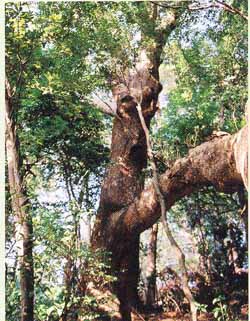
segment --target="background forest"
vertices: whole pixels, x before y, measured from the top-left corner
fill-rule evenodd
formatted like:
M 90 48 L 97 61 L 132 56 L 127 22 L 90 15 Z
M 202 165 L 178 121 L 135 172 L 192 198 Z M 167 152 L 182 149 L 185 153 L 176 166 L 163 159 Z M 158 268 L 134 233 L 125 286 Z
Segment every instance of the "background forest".
M 150 136 L 158 172 L 163 173 L 190 150 L 214 137 L 237 133 L 246 123 L 245 110 L 247 99 L 247 0 L 206 1 L 118 2 L 10 2 L 5 5 L 6 49 L 6 152 L 6 321 L 106 320 L 98 308 L 107 302 L 105 297 L 96 297 L 86 291 L 85 286 L 89 281 L 102 288 L 117 280 L 110 270 L 110 254 L 91 248 L 91 237 L 100 199 L 101 187 L 107 166 L 111 165 L 110 154 L 112 126 L 115 103 L 112 99 L 112 75 L 134 66 L 142 49 L 152 48 L 159 32 L 163 30 L 160 58 L 159 78 L 163 88 L 159 96 L 160 107 L 151 123 Z M 227 321 L 248 320 L 247 195 L 243 187 L 227 195 L 211 187 L 205 187 L 175 203 L 167 213 L 170 229 L 185 254 L 190 288 L 198 304 L 199 320 L 212 320 Z M 140 236 L 140 279 L 137 287 L 140 303 L 134 310 L 133 320 L 189 320 L 189 306 L 183 291 L 178 262 L 159 221 Z M 146 187 L 153 174 L 148 166 L 142 174 Z M 178 15 L 174 28 L 167 27 L 173 13 Z M 152 22 L 151 13 L 157 8 L 158 18 Z

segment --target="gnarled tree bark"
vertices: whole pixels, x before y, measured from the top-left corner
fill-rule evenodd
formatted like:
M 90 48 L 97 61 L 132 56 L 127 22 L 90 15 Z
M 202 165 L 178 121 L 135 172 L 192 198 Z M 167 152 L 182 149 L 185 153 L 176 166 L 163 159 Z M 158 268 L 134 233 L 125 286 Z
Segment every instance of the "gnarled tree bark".
M 157 109 L 157 101 L 161 86 L 156 78 L 151 75 L 147 69 L 148 65 L 145 62 L 142 69 L 137 68 L 135 73 L 127 75 L 128 83 L 115 86 L 113 90 L 113 94 L 117 101 L 117 113 L 119 117 L 115 118 L 113 127 L 111 151 L 111 163 L 107 172 L 102 188 L 99 210 L 92 238 L 92 245 L 95 249 L 101 247 L 112 253 L 112 270 L 116 273 L 118 280 L 115 286 L 115 291 L 121 303 L 120 310 L 123 320 L 130 320 L 130 316 L 131 308 L 138 305 L 137 286 L 139 275 L 139 233 L 132 235 L 127 233 L 126 229 L 122 231 L 121 235 L 110 234 L 110 219 L 114 214 L 124 210 L 134 201 L 135 197 L 139 197 L 143 189 L 143 183 L 142 170 L 146 166 L 147 158 L 147 149 L 145 137 L 136 108 L 136 95 L 143 92 L 142 107 L 147 125 L 149 126 L 150 121 Z M 146 62 L 146 57 L 143 56 Z
M 177 14 L 173 14 L 168 20 L 168 25 L 161 29 L 157 27 L 158 11 L 157 6 L 153 5 L 148 14 L 148 22 L 154 31 L 151 36 L 154 45 L 141 52 L 139 60 L 135 67 L 124 72 L 124 74 L 113 77 L 113 86 L 112 91 L 113 97 L 117 104 L 116 116 L 114 120 L 112 135 L 111 156 L 111 164 L 108 168 L 101 192 L 100 204 L 91 242 L 93 248 L 103 248 L 112 253 L 112 269 L 118 277 L 114 289 L 120 302 L 120 312 L 124 321 L 131 320 L 130 314 L 132 307 L 138 306 L 139 302 L 137 292 L 137 285 L 139 277 L 139 233 L 131 233 L 126 229 L 121 228 L 121 234 L 112 231 L 111 226 L 120 224 L 118 217 L 119 213 L 124 212 L 134 202 L 135 198 L 140 196 L 144 187 L 143 176 L 143 171 L 147 163 L 147 148 L 145 136 L 136 107 L 140 99 L 142 111 L 148 129 L 152 118 L 158 109 L 158 96 L 162 88 L 159 79 L 159 68 L 161 61 L 161 54 L 167 38 L 176 25 Z M 145 37 L 144 30 L 141 37 Z
M 131 276 L 138 275 L 133 267 L 135 246 L 140 233 L 152 226 L 160 217 L 160 206 L 156 192 L 152 183 L 141 192 L 139 187 L 134 198 L 132 196 L 138 183 L 134 174 L 135 181 L 130 184 L 137 184 L 130 187 L 129 185 L 121 186 L 123 180 L 116 182 L 116 175 L 110 175 L 104 183 L 103 191 L 110 197 L 109 203 L 113 194 L 114 198 L 113 207 L 109 207 L 105 202 L 106 198 L 102 198 L 101 205 L 107 205 L 99 212 L 92 239 L 92 243 L 94 247 L 102 247 L 112 252 L 112 267 L 117 274 L 118 278 L 118 282 L 115 289 L 121 304 L 121 310 L 122 320 L 130 320 L 130 313 L 135 291 L 134 284 Z M 239 143 L 243 151 L 247 151 L 247 127 L 245 127 L 234 135 L 228 135 L 215 138 L 191 150 L 187 156 L 176 161 L 172 167 L 160 176 L 160 187 L 166 202 L 166 210 L 170 209 L 175 202 L 205 186 L 213 186 L 219 191 L 227 193 L 237 192 L 243 185 L 246 180 L 246 167 L 247 162 L 244 161 L 245 166 L 239 167 L 238 147 Z M 124 164 L 112 164 L 110 171 L 115 171 L 114 174 L 123 173 L 118 175 L 125 175 L 131 171 L 124 172 Z M 126 187 L 131 198 L 127 202 L 121 203 L 119 198 L 126 192 Z M 117 194 L 106 190 L 104 190 L 113 184 L 117 190 Z M 123 208 L 119 208 L 118 204 L 122 204 Z M 247 152 L 245 152 L 243 157 L 247 157 Z M 142 136 L 141 141 L 145 142 Z M 139 125 L 138 130 L 142 130 Z M 137 117 L 135 112 L 134 117 Z
M 131 309 L 138 304 L 137 285 L 139 274 L 139 234 L 153 225 L 160 217 L 160 204 L 153 183 L 144 189 L 143 178 L 143 170 L 147 162 L 147 149 L 145 136 L 136 107 L 139 100 L 141 104 L 142 114 L 149 129 L 151 120 L 158 108 L 157 103 L 159 93 L 162 87 L 159 81 L 159 66 L 161 62 L 160 56 L 167 37 L 175 27 L 177 17 L 174 13 L 172 19 L 162 32 L 155 32 L 153 47 L 142 53 L 140 61 L 133 70 L 126 71 L 124 75 L 113 80 L 112 94 L 117 104 L 116 116 L 113 125 L 111 151 L 111 163 L 106 173 L 102 188 L 99 208 L 91 240 L 92 248 L 102 248 L 111 252 L 112 270 L 118 278 L 113 288 L 120 302 L 120 313 L 123 321 L 131 321 Z M 246 180 L 245 167 L 246 148 L 242 145 L 246 140 L 245 128 L 236 135 L 228 135 L 216 138 L 191 150 L 188 156 L 175 162 L 171 169 L 160 177 L 160 188 L 165 199 L 167 211 L 178 200 L 204 186 L 213 186 L 222 192 L 235 192 Z M 157 6 L 155 5 L 152 11 L 152 26 L 157 18 Z M 243 162 L 241 156 L 242 147 L 245 155 Z

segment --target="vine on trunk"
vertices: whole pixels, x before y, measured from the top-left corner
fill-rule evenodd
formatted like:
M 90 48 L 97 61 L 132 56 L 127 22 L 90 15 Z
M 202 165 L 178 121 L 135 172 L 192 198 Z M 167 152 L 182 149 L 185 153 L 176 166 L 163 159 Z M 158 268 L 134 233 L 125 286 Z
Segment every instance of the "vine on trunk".
M 153 184 L 157 195 L 159 200 L 161 211 L 161 218 L 165 233 L 172 247 L 176 253 L 179 262 L 179 266 L 182 272 L 182 276 L 183 290 L 185 295 L 188 300 L 190 305 L 191 317 L 192 321 L 197 321 L 197 304 L 192 294 L 188 285 L 188 276 L 186 267 L 185 262 L 185 256 L 178 244 L 174 238 L 172 233 L 169 227 L 168 222 L 166 216 L 166 206 L 164 198 L 161 192 L 158 175 L 157 168 L 154 159 L 150 139 L 149 135 L 149 131 L 145 122 L 142 112 L 141 104 L 139 102 L 136 107 L 138 112 L 142 127 L 144 131 L 146 139 L 147 149 L 147 153 L 152 170 L 153 174 Z

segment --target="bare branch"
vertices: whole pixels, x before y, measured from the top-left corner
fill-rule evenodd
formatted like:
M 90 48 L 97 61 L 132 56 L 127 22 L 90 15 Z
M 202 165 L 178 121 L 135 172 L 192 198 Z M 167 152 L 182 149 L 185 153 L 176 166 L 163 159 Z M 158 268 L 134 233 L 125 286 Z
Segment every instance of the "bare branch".
M 221 5 L 221 8 L 222 6 L 224 10 L 229 12 L 234 13 L 239 15 L 247 21 L 248 21 L 248 17 L 238 9 L 234 7 L 233 7 L 230 5 L 218 0 L 214 0 L 220 5 Z
M 215 0 L 214 2 L 201 3 L 199 6 L 199 4 L 195 4 L 187 5 L 187 9 L 190 11 L 205 10 L 205 9 L 214 8 L 219 8 L 224 10 L 233 14 L 237 14 L 241 16 L 244 20 L 248 21 L 248 17 L 243 12 L 236 8 L 226 3 L 219 0 Z M 163 4 L 153 1 L 149 1 L 152 3 L 158 6 L 169 9 L 179 9 L 184 7 L 181 5 L 173 5 Z
M 90 101 L 94 104 L 95 108 L 96 107 L 102 112 L 105 114 L 112 116 L 117 116 L 116 113 L 116 103 L 113 101 L 112 101 L 109 103 L 103 100 L 100 96 L 95 93 L 93 95 L 93 100 Z
M 169 4 L 165 4 L 165 1 L 164 4 L 154 1 L 150 1 L 151 3 L 155 5 L 163 8 L 176 9 L 182 8 L 182 6 L 178 5 Z

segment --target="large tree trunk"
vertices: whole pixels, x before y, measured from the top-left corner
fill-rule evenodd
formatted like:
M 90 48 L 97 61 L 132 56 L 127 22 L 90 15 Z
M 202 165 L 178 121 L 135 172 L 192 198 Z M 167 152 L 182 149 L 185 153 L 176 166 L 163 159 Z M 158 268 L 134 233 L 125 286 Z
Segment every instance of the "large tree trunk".
M 29 203 L 24 188 L 24 183 L 20 173 L 20 165 L 18 141 L 16 133 L 16 128 L 13 116 L 13 108 L 10 85 L 6 79 L 6 96 L 5 101 L 6 111 L 5 115 L 6 135 L 6 149 L 8 169 L 8 175 L 11 198 L 12 208 L 15 218 L 15 230 L 18 252 L 18 257 L 20 272 L 21 304 L 21 321 L 33 321 L 34 295 L 34 283 L 33 260 L 32 251 L 33 243 L 32 239 L 33 235 L 32 224 L 32 219 L 30 213 Z
M 109 198 L 102 197 L 100 209 L 92 238 L 92 244 L 97 247 L 102 247 L 112 252 L 112 269 L 117 272 L 118 280 L 116 288 L 116 292 L 121 303 L 122 320 L 130 320 L 130 312 L 131 308 L 130 297 L 133 297 L 131 282 L 131 277 L 134 272 L 134 258 L 130 254 L 134 255 L 135 245 L 140 233 L 152 226 L 160 218 L 160 205 L 153 184 L 151 184 L 140 193 L 140 189 L 135 191 L 135 185 L 126 185 L 122 185 L 123 177 L 126 183 L 127 176 L 124 173 L 130 173 L 128 166 L 127 168 L 128 172 L 124 170 L 124 164 L 112 164 L 109 170 L 113 175 L 108 175 L 104 183 L 102 195 L 107 195 Z M 240 167 L 238 162 L 242 163 L 242 159 L 237 152 L 239 143 L 244 151 L 244 157 L 247 157 L 247 127 L 244 127 L 240 132 L 234 135 L 228 135 L 216 138 L 210 141 L 206 142 L 190 151 L 188 156 L 176 161 L 174 165 L 162 175 L 160 177 L 160 186 L 165 199 L 167 209 L 170 209 L 175 202 L 204 186 L 213 186 L 219 191 L 227 193 L 232 193 L 243 187 L 243 179 L 247 172 L 245 167 Z M 124 193 L 126 198 L 131 194 L 131 199 L 123 203 L 123 197 Z M 113 186 L 113 195 L 108 191 L 111 186 Z M 112 207 L 104 201 L 108 199 Z M 133 178 L 133 176 L 128 175 L 129 180 Z M 136 179 L 132 183 L 136 184 Z M 133 200 L 132 195 L 136 195 Z M 139 131 L 141 127 L 137 127 Z M 120 177 L 118 174 L 120 170 Z
M 155 32 L 153 40 L 155 45 L 143 52 L 139 63 L 134 70 L 127 71 L 122 75 L 113 80 L 113 96 L 117 104 L 116 116 L 113 123 L 111 153 L 111 162 L 102 186 L 100 204 L 97 217 L 91 239 L 92 248 L 103 248 L 111 253 L 112 270 L 117 277 L 117 281 L 113 288 L 120 302 L 120 311 L 123 321 L 130 321 L 132 307 L 137 305 L 138 300 L 137 291 L 137 283 L 139 276 L 139 234 L 153 225 L 160 217 L 160 205 L 153 184 L 143 190 L 143 169 L 146 165 L 147 159 L 147 150 L 145 136 L 136 107 L 140 103 L 145 121 L 148 128 L 151 120 L 158 108 L 157 104 L 158 96 L 161 89 L 158 69 L 161 62 L 160 57 L 166 38 L 175 27 L 176 15 L 173 18 L 162 32 Z M 221 191 L 228 192 L 236 191 L 246 180 L 245 165 L 245 158 L 246 154 L 244 146 L 240 146 L 246 139 L 244 130 L 237 135 L 219 137 L 192 150 L 188 156 L 177 161 L 172 168 L 160 177 L 160 185 L 161 191 L 166 201 L 167 211 L 178 200 L 203 186 L 212 185 Z M 157 8 L 154 6 L 150 23 L 156 29 Z M 242 147 L 244 156 L 242 159 Z
M 120 310 L 124 320 L 130 320 L 130 315 L 131 307 L 138 305 L 137 285 L 139 277 L 139 233 L 134 234 L 128 233 L 127 229 L 121 229 L 122 234 L 117 234 L 110 230 L 110 218 L 124 210 L 141 194 L 144 185 L 142 171 L 147 162 L 147 150 L 145 137 L 136 108 L 138 95 L 141 95 L 141 87 L 143 88 L 142 99 L 142 106 L 148 127 L 152 117 L 157 109 L 157 101 L 161 86 L 158 81 L 147 70 L 148 66 L 144 63 L 143 68 L 139 69 L 133 74 L 127 74 L 128 84 L 124 85 L 119 84 L 113 88 L 113 94 L 117 101 L 117 114 L 120 116 L 115 118 L 113 127 L 111 151 L 111 163 L 108 169 L 102 188 L 99 211 L 92 236 L 92 246 L 95 248 L 103 248 L 112 253 L 112 270 L 116 273 L 118 280 L 115 286 L 115 291 L 121 303 Z M 144 53 L 142 58 L 146 61 L 146 57 Z
M 116 275 L 118 280 L 114 286 L 114 290 L 120 302 L 120 312 L 124 321 L 131 320 L 131 309 L 138 306 L 139 302 L 137 291 L 139 276 L 139 239 L 140 233 L 130 233 L 130 228 L 124 228 L 124 223 L 121 219 L 121 228 L 117 234 L 113 226 L 113 222 L 116 226 L 120 225 L 119 219 L 123 217 L 123 213 L 132 205 L 135 199 L 141 195 L 144 186 L 143 171 L 147 163 L 147 150 L 146 139 L 136 107 L 140 103 L 146 124 L 149 129 L 150 121 L 158 109 L 158 96 L 162 88 L 159 79 L 159 66 L 161 62 L 160 57 L 167 37 L 175 27 L 176 15 L 169 19 L 169 25 L 151 35 L 154 45 L 141 52 L 138 63 L 134 69 L 127 70 L 121 75 L 114 76 L 112 92 L 117 105 L 116 117 L 113 124 L 111 151 L 111 162 L 102 187 L 100 204 L 96 221 L 91 238 L 92 248 L 103 248 L 112 253 L 112 270 Z M 148 22 L 155 30 L 157 15 L 157 6 L 149 4 Z M 133 220 L 125 222 L 129 226 Z

